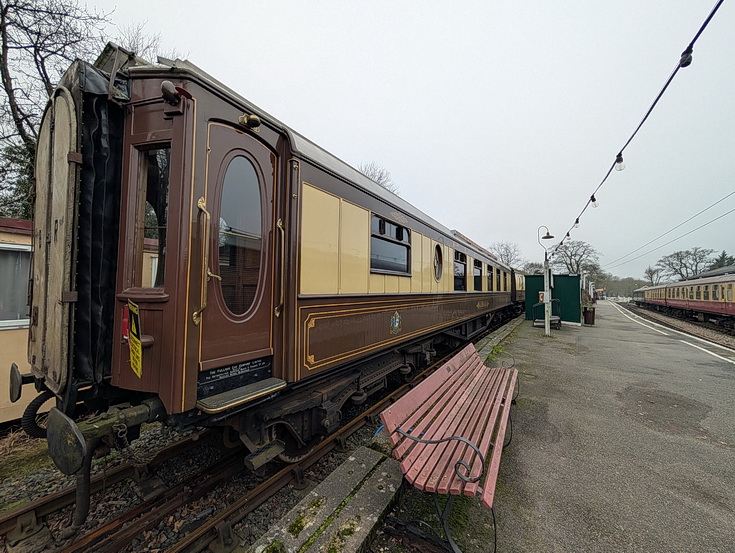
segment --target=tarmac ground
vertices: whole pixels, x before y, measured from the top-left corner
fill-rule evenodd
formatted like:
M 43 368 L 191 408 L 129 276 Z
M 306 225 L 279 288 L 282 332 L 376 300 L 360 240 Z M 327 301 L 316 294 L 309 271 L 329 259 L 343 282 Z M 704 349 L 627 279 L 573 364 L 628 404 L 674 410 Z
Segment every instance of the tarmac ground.
M 500 362 L 505 354 L 513 358 L 519 371 L 520 393 L 512 409 L 513 441 L 503 452 L 495 502 L 498 551 L 502 553 L 605 552 L 735 552 L 735 353 L 637 319 L 612 302 L 601 301 L 597 303 L 595 326 L 564 325 L 546 338 L 542 329 L 525 320 L 501 343 L 502 353 L 495 352 Z M 492 551 L 492 518 L 476 499 L 464 498 L 456 503 L 453 517 L 454 537 L 466 553 Z M 434 509 L 431 497 L 412 489 L 406 493 L 398 517 L 408 519 Z M 372 545 L 372 550 L 403 551 L 384 546 L 387 541 Z

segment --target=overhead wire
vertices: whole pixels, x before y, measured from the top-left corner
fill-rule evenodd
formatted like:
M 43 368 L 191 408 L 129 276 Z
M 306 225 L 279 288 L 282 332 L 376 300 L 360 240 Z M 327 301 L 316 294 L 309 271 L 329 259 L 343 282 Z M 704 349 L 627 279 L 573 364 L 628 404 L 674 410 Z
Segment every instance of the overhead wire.
M 722 198 L 680 223 L 641 246 L 622 256 L 606 264 L 603 268 L 607 268 L 621 260 L 637 252 L 684 225 L 685 224 L 717 205 L 731 196 L 735 195 L 735 191 L 733 191 Z M 619 266 L 628 263 L 627 262 L 615 266 Z
M 619 151 L 614 161 L 601 181 L 594 190 L 581 211 L 576 218 L 574 223 L 562 238 L 560 242 L 551 250 L 550 255 L 563 245 L 564 241 L 569 238 L 571 231 L 579 225 L 579 221 L 585 212 L 595 199 L 595 195 L 606 182 L 618 162 L 622 163 L 623 158 L 622 154 L 637 134 L 673 80 L 680 68 L 689 66 L 691 64 L 694 45 L 710 22 L 724 1 L 725 0 L 718 0 L 717 2 L 691 41 L 681 55 L 679 60 L 651 105 L 633 132 Z
M 687 236 L 704 227 L 732 213 L 735 213 L 735 208 L 731 210 L 679 236 L 657 247 L 638 256 L 608 268 L 615 268 L 621 266 L 645 256 L 666 246 L 682 238 Z

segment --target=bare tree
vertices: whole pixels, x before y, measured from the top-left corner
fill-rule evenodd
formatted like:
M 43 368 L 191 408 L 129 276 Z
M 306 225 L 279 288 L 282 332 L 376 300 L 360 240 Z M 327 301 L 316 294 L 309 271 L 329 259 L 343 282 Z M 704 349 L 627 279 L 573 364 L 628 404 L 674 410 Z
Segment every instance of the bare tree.
M 694 277 L 708 269 L 713 263 L 712 255 L 714 250 L 705 248 L 695 247 L 689 250 L 677 251 L 659 259 L 656 265 L 661 269 L 664 276 L 685 280 Z
M 523 272 L 527 274 L 543 274 L 543 264 L 538 262 L 531 262 L 529 261 L 524 264 L 522 268 Z
M 53 91 L 56 81 L 71 62 L 78 58 L 85 59 L 101 49 L 103 25 L 107 22 L 107 14 L 87 11 L 72 0 L 0 0 L 0 135 L 0 212 L 12 216 L 30 216 L 30 193 L 33 183 L 33 169 L 36 144 L 40 122 L 47 99 Z
M 521 250 L 517 243 L 506 241 L 498 241 L 493 243 L 488 247 L 489 251 L 495 255 L 500 261 L 509 266 L 514 267 L 520 265 L 523 261 L 521 255 Z
M 389 171 L 374 162 L 358 164 L 358 171 L 384 188 L 395 194 L 398 194 L 399 187 L 393 180 Z
M 122 47 L 134 53 L 139 57 L 150 62 L 155 62 L 159 55 L 168 58 L 174 58 L 181 56 L 176 50 L 163 50 L 161 32 L 151 34 L 145 32 L 146 22 L 138 22 L 122 27 L 119 32 L 116 42 Z
M 584 271 L 597 274 L 601 272 L 599 265 L 599 252 L 591 245 L 584 241 L 573 240 L 562 243 L 564 244 L 555 248 L 552 254 L 551 264 L 557 270 L 566 272 L 570 274 L 580 274 Z
M 649 285 L 649 283 L 640 279 L 634 279 L 631 277 L 626 277 L 622 278 L 611 275 L 608 275 L 607 278 L 599 279 L 594 282 L 596 286 L 605 289 L 608 297 L 622 296 L 627 297 L 632 296 L 633 291 L 644 286 Z
M 661 283 L 662 277 L 662 270 L 649 266 L 644 270 L 644 277 L 646 281 L 648 286 L 655 286 Z

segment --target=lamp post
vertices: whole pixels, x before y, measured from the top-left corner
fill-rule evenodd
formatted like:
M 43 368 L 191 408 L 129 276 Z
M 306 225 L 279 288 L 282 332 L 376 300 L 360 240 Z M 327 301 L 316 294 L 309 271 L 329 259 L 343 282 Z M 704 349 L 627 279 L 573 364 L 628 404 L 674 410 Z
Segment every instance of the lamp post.
M 543 247 L 545 252 L 544 265 L 544 297 L 543 301 L 544 305 L 544 320 L 545 336 L 550 336 L 551 303 L 550 279 L 549 272 L 548 251 L 541 241 L 543 239 L 552 239 L 555 237 L 550 234 L 548 227 L 541 225 L 537 230 L 537 239 L 539 244 Z M 540 232 L 543 227 L 546 231 L 546 234 L 542 237 L 540 236 Z

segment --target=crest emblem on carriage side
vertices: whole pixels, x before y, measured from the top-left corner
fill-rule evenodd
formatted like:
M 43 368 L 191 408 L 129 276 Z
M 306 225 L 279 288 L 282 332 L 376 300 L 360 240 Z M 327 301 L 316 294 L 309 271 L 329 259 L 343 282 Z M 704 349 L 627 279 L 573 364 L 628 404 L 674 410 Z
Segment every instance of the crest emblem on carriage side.
M 400 333 L 402 329 L 402 322 L 400 314 L 396 311 L 392 317 L 390 323 L 390 334 L 396 335 Z

